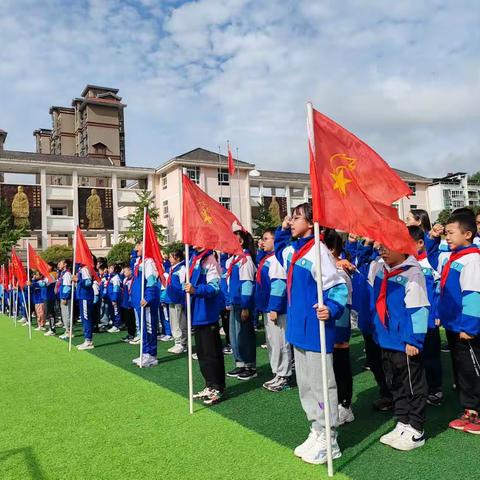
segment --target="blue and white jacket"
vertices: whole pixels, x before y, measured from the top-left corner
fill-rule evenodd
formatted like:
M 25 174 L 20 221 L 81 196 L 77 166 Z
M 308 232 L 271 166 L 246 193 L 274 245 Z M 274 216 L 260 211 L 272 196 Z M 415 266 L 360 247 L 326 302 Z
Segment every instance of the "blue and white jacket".
M 184 287 L 186 279 L 186 273 L 185 260 L 171 267 L 167 278 L 166 291 L 168 298 L 168 303 L 185 305 L 185 296 Z
M 445 285 L 441 293 L 439 288 L 438 309 L 438 315 L 444 328 L 458 333 L 463 332 L 473 336 L 480 335 L 480 253 L 471 253 L 460 258 L 452 263 L 450 269 Z M 439 274 L 441 275 L 442 270 L 448 260 L 450 253 L 441 253 L 439 260 Z M 458 250 L 468 247 L 460 247 Z
M 201 259 L 194 254 L 190 260 L 190 269 L 193 266 L 190 282 L 195 290 L 195 294 L 191 296 L 192 318 L 192 325 L 203 325 L 212 324 L 218 322 L 220 313 L 223 306 L 222 299 L 220 295 L 220 279 L 221 275 L 218 263 L 212 251 L 210 251 Z
M 81 266 L 77 274 L 77 286 L 76 291 L 78 300 L 85 300 L 92 303 L 94 299 L 93 282 L 92 276 L 87 266 Z
M 72 280 L 72 273 L 68 270 L 64 270 L 60 273 L 58 283 L 58 295 L 59 299 L 64 300 L 68 300 L 71 298 Z
M 380 262 L 373 263 L 369 275 L 369 281 L 373 289 L 371 308 L 374 325 L 374 339 L 381 348 L 404 352 L 407 344 L 414 346 L 422 350 L 425 337 L 427 331 L 430 306 L 428 299 L 425 279 L 419 264 L 413 256 L 409 256 L 404 262 L 393 268 L 395 270 L 399 270 L 398 274 L 388 279 L 386 301 L 387 306 L 386 327 L 381 323 L 376 308 L 376 302 L 379 296 L 381 286 L 384 275 L 384 268 L 388 271 L 392 270 L 388 265 Z M 401 271 L 401 267 L 406 267 L 406 271 Z
M 133 275 L 134 279 L 132 285 L 130 296 L 132 307 L 140 311 L 141 307 L 142 271 L 144 267 L 145 270 L 144 300 L 147 302 L 147 306 L 154 308 L 158 308 L 160 298 L 158 284 L 158 272 L 155 263 L 152 258 L 146 258 L 144 263 L 141 256 L 137 256 L 135 259 L 135 263 L 133 269 Z
M 256 267 L 251 256 L 247 250 L 244 250 L 245 257 L 236 263 L 231 270 L 231 275 L 226 278 L 228 290 L 227 304 L 238 307 L 242 309 L 254 310 L 254 291 Z M 225 266 L 227 271 L 232 263 L 240 257 L 236 255 L 227 259 Z
M 118 303 L 120 301 L 121 289 L 121 281 L 120 277 L 118 273 L 112 273 L 108 281 L 107 290 L 107 298 L 109 301 Z
M 438 301 L 438 285 L 440 277 L 437 271 L 433 267 L 430 263 L 427 254 L 427 258 L 422 259 L 418 260 L 419 263 L 426 282 L 427 293 L 428 299 L 431 305 L 430 310 L 428 322 L 428 329 L 433 329 L 439 327 L 435 324 L 435 320 L 438 319 L 437 305 Z
M 131 299 L 131 290 L 134 278 L 133 279 L 133 275 L 129 276 L 131 277 L 125 277 L 122 282 L 120 307 L 124 309 L 128 309 L 132 308 Z
M 335 326 L 335 344 L 339 344 L 349 342 L 351 334 L 351 321 L 350 317 L 352 305 L 352 281 L 350 275 L 342 268 L 337 268 L 339 275 L 345 282 L 348 292 L 346 305 L 342 314 L 339 318 L 336 319 Z
M 41 279 L 32 281 L 32 300 L 34 304 L 41 304 L 47 302 L 47 291 L 48 281 L 45 277 Z M 21 291 L 20 289 L 19 287 L 19 291 Z
M 320 352 L 320 334 L 319 321 L 313 306 L 318 303 L 316 282 L 317 274 L 314 246 L 293 264 L 293 281 L 291 287 L 291 303 L 287 307 L 287 323 L 286 338 L 288 342 L 298 348 L 309 351 Z M 333 257 L 322 241 L 320 246 L 323 294 L 323 301 L 330 311 L 330 318 L 325 324 L 327 353 L 333 353 L 335 338 L 335 322 L 343 313 L 347 300 L 348 292 L 344 281 L 339 275 Z M 275 254 L 281 265 L 285 268 L 287 275 L 294 252 L 299 250 L 314 237 L 302 238 L 292 242 L 290 229 L 284 230 L 280 226 L 275 232 Z
M 273 311 L 279 314 L 285 314 L 287 310 L 286 277 L 286 271 L 275 256 L 274 252 L 259 251 L 257 258 L 259 264 L 267 256 L 272 253 L 263 264 L 260 274 L 261 284 L 256 280 L 255 287 L 255 305 L 258 311 L 265 313 Z

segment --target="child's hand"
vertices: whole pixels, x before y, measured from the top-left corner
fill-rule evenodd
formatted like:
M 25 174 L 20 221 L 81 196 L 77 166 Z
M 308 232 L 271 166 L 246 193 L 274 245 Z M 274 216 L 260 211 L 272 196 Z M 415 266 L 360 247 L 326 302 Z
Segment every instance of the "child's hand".
M 475 337 L 468 334 L 465 332 L 460 332 L 459 337 L 462 340 L 471 340 Z
M 431 238 L 437 238 L 441 236 L 441 235 L 444 231 L 444 227 L 442 224 L 436 223 L 432 228 L 430 232 L 429 233 Z
M 272 311 L 268 313 L 268 316 L 269 320 L 276 324 L 278 316 L 278 313 L 276 311 Z
M 242 309 L 241 312 L 241 320 L 242 322 L 246 322 L 249 318 L 249 310 L 247 309 Z
M 317 310 L 316 311 L 317 318 L 322 321 L 328 321 L 330 317 L 330 313 L 328 307 L 324 305 L 322 306 L 318 306 L 320 305 L 316 304 L 312 307 Z
M 435 319 L 435 326 L 438 327 L 440 326 L 441 322 L 441 320 L 439 319 Z
M 409 344 L 406 344 L 405 353 L 406 351 L 407 356 L 415 356 L 419 354 L 420 353 L 418 348 Z
M 186 293 L 193 294 L 191 295 L 195 294 L 195 289 L 191 283 L 187 283 L 186 285 L 185 283 L 185 289 Z
M 142 299 L 140 303 L 141 307 L 144 307 L 148 305 L 147 301 L 144 299 Z
M 284 217 L 282 224 L 282 229 L 284 230 L 288 230 L 286 229 L 290 228 L 291 217 L 287 215 L 287 216 Z

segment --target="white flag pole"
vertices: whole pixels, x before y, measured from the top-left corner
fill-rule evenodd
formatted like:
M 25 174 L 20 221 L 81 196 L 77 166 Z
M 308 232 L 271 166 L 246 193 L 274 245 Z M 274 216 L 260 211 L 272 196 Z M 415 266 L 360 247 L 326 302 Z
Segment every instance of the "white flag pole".
M 30 304 L 31 305 L 30 299 L 31 301 L 30 292 L 30 267 L 29 242 L 27 239 L 27 282 L 28 280 L 27 289 L 27 294 L 28 304 L 24 306 L 26 307 L 26 312 L 28 316 L 28 323 L 29 337 L 30 341 L 32 339 L 31 318 Z
M 71 291 L 70 314 L 69 337 L 69 352 L 71 351 L 72 347 L 73 326 L 74 308 L 74 291 L 76 287 L 77 283 L 72 281 Z M 76 270 L 76 257 L 77 233 L 77 229 L 75 229 L 73 239 L 73 244 L 74 248 L 73 251 L 73 263 L 72 267 L 73 275 L 75 276 L 79 273 Z
M 333 477 L 334 473 L 333 466 L 331 430 L 331 424 L 330 409 L 328 391 L 327 364 L 325 321 L 319 321 L 321 358 L 321 362 L 322 382 L 325 423 L 327 454 L 327 469 L 329 477 Z M 321 263 L 320 238 L 320 227 L 318 222 L 314 222 L 315 255 L 317 292 L 318 306 L 324 307 L 323 298 L 322 272 Z M 315 151 L 314 136 L 313 109 L 312 103 L 307 102 L 307 119 L 309 130 L 309 138 L 312 150 Z
M 18 305 L 19 294 L 18 291 L 19 285 L 17 280 L 16 287 L 16 294 L 14 295 L 15 299 L 14 319 L 15 325 L 16 327 L 17 325 Z
M 229 178 L 229 192 L 230 196 L 229 201 L 229 209 L 233 214 L 233 197 L 232 184 L 233 176 L 230 176 L 230 171 L 228 161 L 227 162 L 227 166 Z M 227 157 L 230 150 L 229 142 L 227 139 Z
M 238 155 L 239 150 L 237 146 L 236 150 L 237 162 L 237 175 L 238 189 L 239 209 L 239 219 L 241 224 L 244 225 L 242 217 L 242 204 L 240 180 L 240 169 Z
M 187 346 L 188 368 L 189 405 L 189 413 L 193 415 L 193 365 L 192 356 L 193 352 L 192 343 L 192 325 L 191 302 L 191 294 L 186 292 L 186 306 L 187 328 Z M 186 276 L 186 284 L 190 283 L 190 258 L 189 245 L 185 243 L 185 254 Z M 182 218 L 182 229 L 183 227 L 183 179 L 182 177 L 181 188 Z M 186 169 L 183 169 L 183 174 L 187 175 Z M 231 190 L 231 181 L 230 183 L 230 192 Z M 182 238 L 184 233 L 182 230 Z
M 146 222 L 147 208 L 145 205 L 144 209 L 143 226 L 142 249 L 142 257 L 141 261 L 142 265 L 141 282 L 141 301 L 142 303 L 144 299 L 145 281 L 145 246 L 146 226 Z M 144 307 L 141 303 L 140 327 L 140 348 L 139 367 L 143 369 L 143 348 L 144 326 Z
M 4 272 L 4 265 L 2 265 L 1 270 L 2 288 L 2 314 L 6 313 L 5 312 L 4 307 L 5 307 L 4 303 L 5 297 L 5 288 L 4 281 L 5 277 Z

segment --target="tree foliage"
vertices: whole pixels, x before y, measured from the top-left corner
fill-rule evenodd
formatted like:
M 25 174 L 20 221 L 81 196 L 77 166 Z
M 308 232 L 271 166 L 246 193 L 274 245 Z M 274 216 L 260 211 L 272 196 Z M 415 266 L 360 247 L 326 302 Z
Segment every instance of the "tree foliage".
M 469 177 L 469 181 L 472 182 L 476 183 L 480 183 L 480 171 L 477 171 L 477 172 L 470 176 Z
M 16 245 L 20 238 L 26 235 L 27 231 L 26 227 L 14 227 L 13 222 L 13 218 L 11 210 L 4 201 L 0 198 L 0 263 L 6 263 L 8 254 L 10 253 L 12 246 Z
M 184 250 L 184 245 L 183 243 L 179 241 L 174 241 L 176 242 L 171 242 L 166 244 L 161 247 L 163 252 L 168 255 L 172 252 L 178 250 Z
M 124 242 L 129 241 L 136 242 L 142 239 L 143 235 L 143 228 L 144 208 L 147 207 L 147 211 L 154 227 L 159 241 L 161 244 L 165 239 L 165 227 L 158 223 L 160 212 L 154 205 L 154 196 L 152 192 L 144 190 L 137 194 L 138 198 L 134 211 L 126 217 L 129 223 L 129 227 L 125 233 L 121 237 L 121 241 Z
M 268 228 L 274 228 L 278 226 L 273 218 L 269 209 L 264 203 L 257 202 L 258 209 L 257 213 L 253 219 L 254 226 L 253 231 L 255 237 L 261 237 L 264 231 Z
M 122 265 L 129 265 L 131 252 L 135 245 L 134 243 L 130 242 L 119 242 L 111 248 L 107 256 L 107 260 L 108 264 L 115 263 Z
M 41 256 L 45 261 L 50 262 L 58 263 L 61 259 L 68 259 L 73 260 L 73 251 L 72 247 L 65 245 L 56 245 L 49 247 L 43 251 L 39 252 Z

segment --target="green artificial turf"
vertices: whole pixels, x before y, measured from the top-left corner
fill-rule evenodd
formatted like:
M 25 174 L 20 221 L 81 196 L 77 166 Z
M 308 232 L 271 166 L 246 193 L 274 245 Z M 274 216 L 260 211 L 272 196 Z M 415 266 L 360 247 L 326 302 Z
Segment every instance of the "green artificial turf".
M 227 379 L 228 400 L 209 409 L 196 402 L 194 416 L 188 414 L 187 357 L 168 354 L 165 350 L 172 344 L 159 342 L 159 367 L 141 370 L 131 364 L 131 359 L 137 356 L 138 348 L 119 341 L 123 334 L 101 334 L 95 336 L 96 349 L 88 352 L 68 351 L 66 343 L 35 331 L 31 342 L 24 327 L 14 327 L 8 317 L 0 316 L 0 479 L 142 479 L 148 477 L 198 479 L 327 479 L 325 467 L 307 465 L 293 456 L 292 449 L 308 435 L 308 426 L 299 402 L 297 389 L 275 394 L 266 391 L 260 386 L 270 375 L 265 350 L 258 349 L 259 378 L 248 382 Z M 424 448 L 411 452 L 398 452 L 379 444 L 378 437 L 394 425 L 389 415 L 374 412 L 371 407 L 376 391 L 371 373 L 362 371 L 363 356 L 360 336 L 354 335 L 352 351 L 355 373 L 354 409 L 357 419 L 352 424 L 341 427 L 339 441 L 344 455 L 334 462 L 337 479 L 444 479 L 454 475 L 464 479 L 478 478 L 478 464 L 473 453 L 479 450 L 478 437 L 446 429 L 447 421 L 459 411 L 455 394 L 446 386 L 446 401 L 442 407 L 429 409 L 426 429 L 429 439 Z M 198 367 L 194 361 L 195 389 L 204 388 Z M 449 356 L 442 353 L 445 367 L 449 367 Z M 233 366 L 232 356 L 226 358 L 227 369 Z M 83 340 L 77 335 L 75 344 Z

